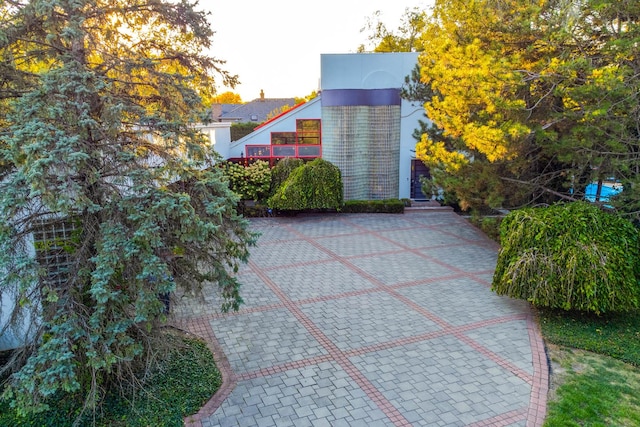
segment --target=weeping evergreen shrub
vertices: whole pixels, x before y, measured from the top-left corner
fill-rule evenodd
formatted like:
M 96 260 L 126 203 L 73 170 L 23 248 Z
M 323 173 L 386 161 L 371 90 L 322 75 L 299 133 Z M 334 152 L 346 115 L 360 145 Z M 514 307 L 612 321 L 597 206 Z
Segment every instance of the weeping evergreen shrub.
M 279 160 L 276 164 L 271 170 L 271 184 L 269 196 L 273 196 L 280 187 L 286 180 L 288 178 L 292 171 L 305 164 L 303 159 L 298 158 L 286 157 Z
M 537 306 L 598 313 L 629 311 L 639 308 L 640 296 L 640 234 L 631 222 L 615 214 L 603 211 L 596 206 L 585 202 L 574 202 L 567 204 L 560 204 L 544 208 L 532 208 L 515 211 L 505 217 L 500 226 L 501 246 L 493 281 L 492 288 L 496 293 L 526 300 Z
M 343 192 L 340 169 L 324 159 L 318 158 L 293 170 L 268 201 L 269 207 L 281 210 L 330 209 L 339 209 L 343 202 Z

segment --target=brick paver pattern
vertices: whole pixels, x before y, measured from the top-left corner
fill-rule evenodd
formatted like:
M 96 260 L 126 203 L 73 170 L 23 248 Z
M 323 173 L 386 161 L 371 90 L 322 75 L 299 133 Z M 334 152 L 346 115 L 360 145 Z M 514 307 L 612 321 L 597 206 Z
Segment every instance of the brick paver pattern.
M 448 210 L 408 212 L 402 215 L 344 214 L 307 215 L 291 218 L 251 219 L 251 227 L 262 234 L 256 247 L 252 248 L 250 261 L 238 273 L 245 303 L 239 312 L 221 314 L 214 287 L 206 288 L 203 297 L 180 296 L 174 312 L 179 325 L 208 340 L 224 376 L 224 386 L 198 413 L 186 420 L 187 425 L 202 426 L 540 426 L 545 416 L 548 381 L 548 366 L 536 320 L 525 302 L 498 296 L 489 289 L 499 247 L 466 221 Z

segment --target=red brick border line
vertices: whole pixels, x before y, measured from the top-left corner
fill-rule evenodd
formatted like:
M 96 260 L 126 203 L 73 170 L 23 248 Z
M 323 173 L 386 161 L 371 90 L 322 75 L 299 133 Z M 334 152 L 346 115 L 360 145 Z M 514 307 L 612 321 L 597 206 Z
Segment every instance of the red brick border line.
M 295 369 L 298 369 L 323 363 L 332 361 L 333 357 L 328 354 L 326 355 L 318 356 L 311 358 L 300 360 L 279 365 L 272 366 L 255 371 L 243 373 L 237 376 L 238 381 L 248 380 L 271 375 Z
M 330 356 L 358 385 L 379 409 L 393 422 L 396 427 L 405 427 L 412 425 L 387 399 L 352 363 L 338 347 L 316 326 L 314 322 L 303 313 L 299 306 L 286 295 L 266 274 L 262 273 L 256 265 L 249 261 L 251 266 L 269 288 L 278 296 L 288 309 L 308 332 L 326 349 Z
M 454 333 L 457 339 L 461 341 L 505 369 L 511 372 L 519 378 L 525 381 L 531 385 L 533 385 L 533 376 L 529 373 L 493 352 L 462 333 Z
M 527 416 L 527 408 L 522 408 L 510 412 L 501 414 L 497 416 L 484 420 L 467 425 L 467 427 L 504 427 L 512 425 L 514 423 L 525 420 Z

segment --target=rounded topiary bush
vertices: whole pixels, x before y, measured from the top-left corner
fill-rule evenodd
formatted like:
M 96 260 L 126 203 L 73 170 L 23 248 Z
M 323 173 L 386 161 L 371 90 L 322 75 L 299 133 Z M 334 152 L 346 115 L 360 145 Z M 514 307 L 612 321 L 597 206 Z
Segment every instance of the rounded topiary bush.
M 275 193 L 268 201 L 269 207 L 282 210 L 330 209 L 339 209 L 343 202 L 343 193 L 340 169 L 326 160 L 318 158 L 293 170 L 289 176 L 280 186 Z
M 500 225 L 501 247 L 491 289 L 499 294 L 527 300 L 536 306 L 600 313 L 633 310 L 639 307 L 640 295 L 640 234 L 631 222 L 615 214 L 602 211 L 596 206 L 583 201 L 540 208 L 532 208 L 515 211 L 506 216 Z

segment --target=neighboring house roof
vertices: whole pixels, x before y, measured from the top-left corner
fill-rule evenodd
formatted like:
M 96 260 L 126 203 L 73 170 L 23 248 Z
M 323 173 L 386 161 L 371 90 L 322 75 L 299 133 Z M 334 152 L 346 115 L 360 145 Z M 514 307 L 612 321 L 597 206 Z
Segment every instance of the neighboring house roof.
M 293 107 L 295 104 L 295 98 L 263 98 L 261 97 L 247 103 L 235 106 L 237 107 L 232 110 L 221 114 L 216 120 L 221 121 L 252 122 L 260 123 L 266 121 L 269 114 L 279 114 L 278 110 L 285 106 Z
M 220 121 L 220 117 L 224 114 L 226 114 L 232 111 L 243 104 L 227 104 L 215 103 L 211 105 L 211 119 L 214 121 Z

